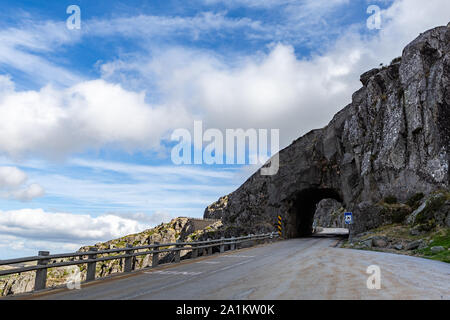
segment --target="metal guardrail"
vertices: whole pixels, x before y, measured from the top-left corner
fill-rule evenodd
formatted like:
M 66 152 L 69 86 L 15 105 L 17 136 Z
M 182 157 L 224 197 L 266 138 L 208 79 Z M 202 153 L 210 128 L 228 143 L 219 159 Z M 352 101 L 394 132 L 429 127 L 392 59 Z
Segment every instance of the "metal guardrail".
M 222 220 L 220 219 L 210 218 L 206 218 L 190 217 L 178 217 L 181 218 L 185 218 L 191 220 L 199 221 L 216 222 Z
M 180 262 L 180 251 L 185 250 L 192 251 L 191 258 L 197 258 L 199 254 L 199 249 L 204 249 L 207 255 L 211 255 L 214 247 L 219 247 L 220 254 L 227 250 L 236 250 L 243 242 L 272 241 L 279 236 L 274 232 L 265 234 L 244 236 L 242 237 L 224 238 L 213 240 L 209 239 L 205 241 L 165 243 L 161 244 L 157 242 L 151 245 L 137 246 L 128 245 L 124 248 L 118 248 L 99 251 L 96 247 L 91 247 L 90 251 L 84 252 L 67 253 L 50 255 L 49 251 L 39 251 L 38 255 L 34 256 L 4 260 L 0 260 L 0 266 L 11 265 L 27 262 L 32 262 L 36 261 L 37 265 L 16 268 L 4 270 L 0 270 L 0 276 L 22 273 L 23 272 L 36 271 L 34 291 L 46 289 L 47 273 L 48 268 L 53 268 L 70 266 L 83 264 L 87 264 L 86 282 L 95 280 L 96 267 L 96 263 L 106 261 L 120 259 L 125 259 L 124 264 L 124 273 L 133 271 L 133 258 L 139 256 L 152 255 L 152 268 L 159 266 L 159 253 L 168 252 L 175 252 L 175 263 Z M 78 260 L 49 263 L 52 259 L 63 259 L 65 258 L 78 258 Z M 100 257 L 96 255 L 119 253 L 122 252 L 125 254 Z M 144 250 L 149 249 L 152 250 L 134 252 L 137 250 Z M 87 260 L 82 258 L 87 256 Z

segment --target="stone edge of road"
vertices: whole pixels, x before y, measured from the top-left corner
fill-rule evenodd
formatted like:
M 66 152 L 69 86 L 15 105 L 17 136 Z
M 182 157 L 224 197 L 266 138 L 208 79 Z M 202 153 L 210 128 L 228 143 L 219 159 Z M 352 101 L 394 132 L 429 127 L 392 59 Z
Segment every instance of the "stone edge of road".
M 282 239 L 271 243 L 260 244 L 253 246 L 231 251 L 228 251 L 221 254 L 217 253 L 207 256 L 202 256 L 197 258 L 181 260 L 180 263 L 171 263 L 163 264 L 155 268 L 148 267 L 137 270 L 133 270 L 132 272 L 126 274 L 122 273 L 113 274 L 106 277 L 100 278 L 90 282 L 85 282 L 81 284 L 81 288 L 84 288 L 109 283 L 118 280 L 125 279 L 145 273 L 150 273 L 154 271 L 164 270 L 173 268 L 184 265 L 187 265 L 214 258 L 248 251 L 255 248 L 267 246 L 275 244 L 279 242 L 288 240 L 290 239 Z M 34 292 L 30 292 L 4 297 L 0 297 L 0 301 L 5 300 L 30 300 L 41 297 L 48 296 L 59 293 L 70 291 L 65 285 L 61 285 Z

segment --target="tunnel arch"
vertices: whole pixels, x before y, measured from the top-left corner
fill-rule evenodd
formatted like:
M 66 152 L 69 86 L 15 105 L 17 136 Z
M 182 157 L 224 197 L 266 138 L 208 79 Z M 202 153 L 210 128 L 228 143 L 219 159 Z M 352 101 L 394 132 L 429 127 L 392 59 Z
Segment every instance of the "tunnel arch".
M 290 238 L 296 238 L 312 235 L 312 225 L 317 204 L 323 199 L 332 198 L 342 203 L 342 197 L 335 189 L 325 188 L 309 188 L 298 192 L 292 197 L 291 202 L 289 216 L 288 220 L 289 224 L 286 229 L 287 233 L 286 235 Z

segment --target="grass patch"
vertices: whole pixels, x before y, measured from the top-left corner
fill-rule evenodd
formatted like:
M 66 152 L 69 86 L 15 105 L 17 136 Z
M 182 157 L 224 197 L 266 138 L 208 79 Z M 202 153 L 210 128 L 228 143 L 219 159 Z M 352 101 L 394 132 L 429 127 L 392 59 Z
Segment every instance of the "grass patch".
M 437 260 L 445 262 L 450 263 L 450 251 L 448 250 L 450 247 L 450 227 L 442 230 L 438 233 L 432 238 L 432 243 L 426 248 L 416 251 L 421 255 L 426 258 Z M 440 246 L 444 247 L 444 250 L 438 253 L 433 253 L 430 248 L 435 246 Z
M 370 237 L 377 236 L 385 236 L 391 238 L 395 238 L 407 240 L 415 240 L 420 239 L 426 237 L 426 235 L 416 235 L 414 236 L 409 233 L 410 229 L 409 227 L 403 224 L 399 223 L 394 223 L 392 224 L 384 225 L 377 228 L 371 230 L 370 233 L 363 237 L 362 236 L 362 241 Z

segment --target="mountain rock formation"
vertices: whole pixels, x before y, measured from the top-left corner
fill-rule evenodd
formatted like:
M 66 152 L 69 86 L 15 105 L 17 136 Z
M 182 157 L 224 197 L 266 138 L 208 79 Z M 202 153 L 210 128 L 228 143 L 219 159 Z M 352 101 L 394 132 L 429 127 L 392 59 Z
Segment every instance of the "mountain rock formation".
M 280 166 L 278 173 L 272 176 L 262 176 L 259 170 L 235 191 L 207 207 L 204 214 L 204 218 L 222 218 L 225 226 L 236 225 L 250 232 L 273 231 L 279 214 L 283 219 L 283 235 L 288 238 L 310 234 L 317 203 L 324 199 L 334 199 L 340 202 L 345 209 L 353 212 L 356 232 L 360 232 L 392 221 L 395 217 L 383 214 L 385 208 L 378 203 L 386 198 L 393 198 L 402 203 L 418 194 L 428 194 L 439 189 L 447 190 L 450 184 L 449 165 L 450 137 L 450 24 L 426 31 L 405 47 L 401 57 L 394 59 L 389 66 L 373 69 L 361 75 L 362 88 L 353 94 L 351 103 L 335 115 L 329 124 L 324 128 L 310 131 L 279 152 Z

